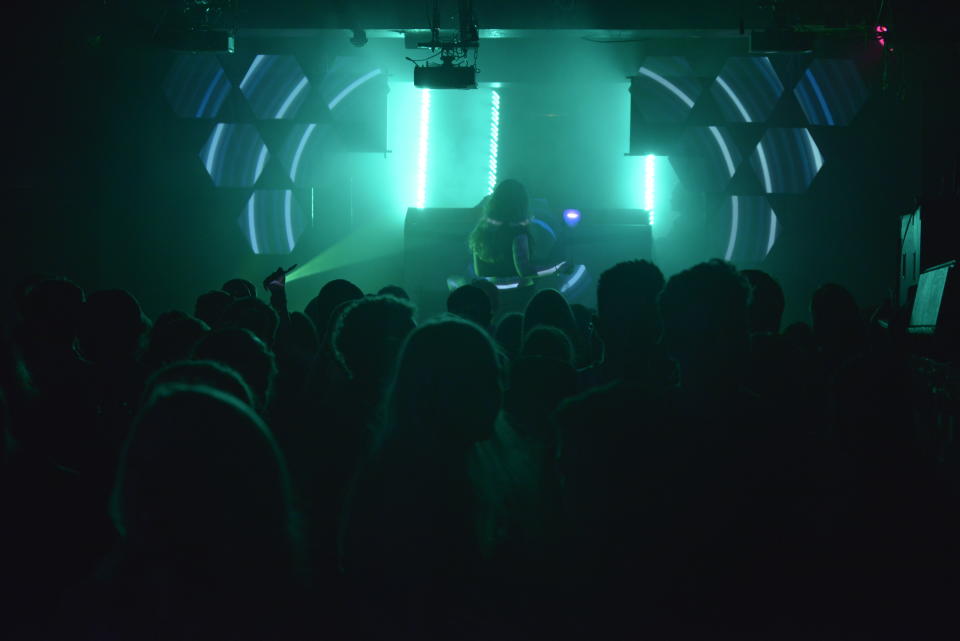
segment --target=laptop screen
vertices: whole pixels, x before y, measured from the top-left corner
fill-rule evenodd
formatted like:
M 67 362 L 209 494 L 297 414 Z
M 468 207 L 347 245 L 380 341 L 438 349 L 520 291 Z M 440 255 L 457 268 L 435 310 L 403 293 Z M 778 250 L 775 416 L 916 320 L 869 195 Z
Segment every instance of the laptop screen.
M 933 333 L 936 328 L 948 275 L 955 263 L 951 262 L 927 270 L 920 275 L 910 320 L 909 331 L 913 333 Z

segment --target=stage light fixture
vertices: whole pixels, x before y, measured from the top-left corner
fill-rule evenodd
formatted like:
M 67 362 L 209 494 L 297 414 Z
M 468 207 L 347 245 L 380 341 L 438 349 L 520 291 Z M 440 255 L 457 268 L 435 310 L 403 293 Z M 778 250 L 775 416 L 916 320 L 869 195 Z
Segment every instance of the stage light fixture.
M 200 53 L 235 53 L 236 15 L 236 0 L 183 0 L 174 4 L 178 5 L 178 10 L 171 10 L 166 12 L 162 21 L 154 31 L 154 42 L 159 46 L 173 50 Z
M 479 33 L 470 0 L 466 0 L 460 3 L 460 30 L 451 40 L 441 40 L 439 0 L 434 3 L 430 31 L 431 37 L 428 42 L 417 42 L 417 47 L 429 49 L 433 55 L 421 60 L 407 59 L 415 64 L 414 73 L 414 87 L 428 89 L 477 89 L 477 76 L 476 53 L 479 47 Z M 429 59 L 440 56 L 441 64 L 430 64 Z M 474 53 L 473 64 L 467 61 L 468 54 L 471 49 Z
M 359 48 L 364 46 L 368 41 L 367 35 L 363 29 L 356 28 L 352 30 L 352 36 L 349 42 L 354 46 Z

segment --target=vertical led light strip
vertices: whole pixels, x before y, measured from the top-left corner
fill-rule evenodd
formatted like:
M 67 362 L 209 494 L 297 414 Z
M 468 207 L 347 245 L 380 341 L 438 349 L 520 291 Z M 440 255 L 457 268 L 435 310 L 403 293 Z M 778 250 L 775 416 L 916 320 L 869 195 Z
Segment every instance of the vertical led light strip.
M 656 160 L 654 154 L 645 155 L 644 170 L 644 209 L 648 210 L 649 221 L 649 225 L 654 225 L 655 189 L 655 164 Z
M 422 209 L 425 205 L 425 201 L 427 181 L 427 174 L 429 139 L 430 111 L 430 89 L 421 89 L 421 96 L 420 124 L 419 139 L 418 166 L 416 199 L 415 206 Z
M 489 159 L 488 186 L 487 195 L 492 194 L 496 186 L 498 169 L 498 148 L 499 134 L 500 112 L 500 96 L 498 90 L 494 89 L 491 92 L 491 115 L 490 136 Z

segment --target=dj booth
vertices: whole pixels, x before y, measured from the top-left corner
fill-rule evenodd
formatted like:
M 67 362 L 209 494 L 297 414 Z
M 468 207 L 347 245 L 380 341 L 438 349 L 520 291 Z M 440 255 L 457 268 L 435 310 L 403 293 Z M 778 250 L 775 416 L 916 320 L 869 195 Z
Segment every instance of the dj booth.
M 652 235 L 647 211 L 635 209 L 631 210 L 582 210 L 578 215 L 540 211 L 531 224 L 534 263 L 543 271 L 562 264 L 554 273 L 537 279 L 539 288 L 553 287 L 564 292 L 570 302 L 595 307 L 596 280 L 603 271 L 619 262 L 638 259 L 652 260 Z M 424 317 L 444 310 L 447 295 L 457 284 L 475 279 L 472 255 L 468 247 L 468 237 L 481 215 L 480 208 L 409 208 L 404 225 L 404 287 L 418 303 Z

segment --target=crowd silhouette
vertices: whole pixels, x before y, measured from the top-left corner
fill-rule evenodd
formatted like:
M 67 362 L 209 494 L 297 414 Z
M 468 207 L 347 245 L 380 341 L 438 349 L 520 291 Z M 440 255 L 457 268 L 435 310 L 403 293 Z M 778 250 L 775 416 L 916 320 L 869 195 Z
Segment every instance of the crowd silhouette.
M 957 581 L 960 508 L 938 435 L 945 415 L 933 411 L 914 357 L 895 326 L 878 329 L 843 286 L 825 283 L 809 299 L 810 321 L 781 328 L 785 294 L 771 275 L 714 259 L 665 278 L 657 266 L 642 259 L 612 265 L 598 279 L 596 308 L 570 304 L 557 289 L 537 290 L 521 312 L 501 310 L 497 288 L 481 278 L 450 293 L 445 314 L 419 319 L 415 302 L 396 284 L 368 294 L 344 279 L 327 282 L 303 310 L 289 310 L 282 268 L 259 286 L 239 277 L 198 295 L 192 315 L 175 309 L 148 320 L 129 291 L 91 291 L 63 277 L 30 278 L 13 294 L 18 318 L 0 343 L 0 501 L 2 548 L 0 636 L 7 639 L 542 639 L 633 638 L 829 639 L 930 638 L 950 635 Z

